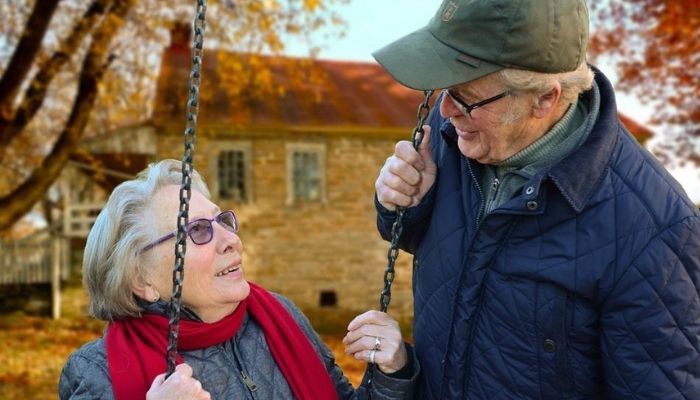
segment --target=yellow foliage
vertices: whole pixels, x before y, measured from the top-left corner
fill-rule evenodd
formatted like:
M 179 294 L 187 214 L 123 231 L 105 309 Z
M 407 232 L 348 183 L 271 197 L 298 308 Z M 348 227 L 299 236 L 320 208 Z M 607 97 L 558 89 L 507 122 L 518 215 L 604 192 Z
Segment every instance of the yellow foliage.
M 321 1 L 319 0 L 304 0 L 304 8 L 309 11 L 314 11 L 321 5 Z

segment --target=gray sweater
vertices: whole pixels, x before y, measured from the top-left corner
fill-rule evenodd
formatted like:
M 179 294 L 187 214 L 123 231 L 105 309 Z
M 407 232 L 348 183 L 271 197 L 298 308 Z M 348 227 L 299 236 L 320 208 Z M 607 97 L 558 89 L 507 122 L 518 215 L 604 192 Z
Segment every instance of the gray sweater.
M 238 333 L 226 343 L 206 348 L 181 353 L 184 361 L 192 367 L 194 377 L 202 383 L 204 389 L 210 392 L 212 399 L 294 399 L 291 390 L 271 354 L 260 326 L 246 315 Z M 70 355 L 63 369 L 59 384 L 59 399 L 114 399 L 107 365 L 105 341 L 103 337 L 86 344 Z M 327 348 L 304 315 L 294 305 L 291 301 L 279 295 L 275 295 L 290 312 L 321 358 L 336 388 L 339 399 L 368 399 L 369 395 L 365 377 L 361 386 L 354 389 L 335 362 L 332 352 Z M 371 399 L 411 399 L 419 368 L 412 348 L 407 346 L 412 365 L 411 379 L 400 379 L 385 375 L 375 367 L 371 389 Z

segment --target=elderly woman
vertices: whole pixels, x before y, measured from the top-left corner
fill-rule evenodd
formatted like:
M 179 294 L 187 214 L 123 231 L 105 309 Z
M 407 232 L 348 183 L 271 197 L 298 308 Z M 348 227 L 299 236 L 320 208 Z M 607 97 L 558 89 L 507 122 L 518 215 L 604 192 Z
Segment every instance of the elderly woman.
M 373 398 L 402 399 L 411 397 L 418 370 L 411 348 L 404 343 L 397 322 L 384 313 L 369 311 L 351 321 L 345 338 L 346 352 L 358 359 L 375 361 L 372 384 L 354 389 L 335 362 L 332 353 L 322 342 L 302 313 L 288 300 L 244 279 L 242 243 L 238 235 L 239 223 L 233 211 L 219 209 L 209 198 L 209 191 L 198 173 L 193 173 L 182 298 L 182 312 L 179 335 L 180 362 L 172 375 L 165 379 L 165 354 L 168 336 L 167 306 L 172 286 L 173 247 L 179 203 L 181 164 L 174 160 L 166 160 L 150 166 L 135 179 L 121 184 L 114 190 L 88 236 L 83 265 L 83 277 L 90 299 L 90 312 L 95 317 L 109 322 L 103 337 L 85 345 L 70 356 L 62 371 L 59 387 L 60 399 L 292 399 L 352 399 Z

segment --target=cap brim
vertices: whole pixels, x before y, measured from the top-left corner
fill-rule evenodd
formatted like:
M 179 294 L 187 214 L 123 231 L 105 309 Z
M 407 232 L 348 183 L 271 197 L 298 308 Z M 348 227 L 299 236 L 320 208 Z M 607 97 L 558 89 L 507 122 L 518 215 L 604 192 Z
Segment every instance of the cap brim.
M 393 78 L 405 86 L 419 90 L 427 90 L 451 87 L 474 80 L 493 72 L 503 69 L 502 66 L 484 61 L 464 54 L 441 42 L 431 33 L 428 27 L 424 27 L 399 39 L 376 51 L 372 54 L 379 64 L 383 66 Z M 466 57 L 468 62 L 460 61 Z

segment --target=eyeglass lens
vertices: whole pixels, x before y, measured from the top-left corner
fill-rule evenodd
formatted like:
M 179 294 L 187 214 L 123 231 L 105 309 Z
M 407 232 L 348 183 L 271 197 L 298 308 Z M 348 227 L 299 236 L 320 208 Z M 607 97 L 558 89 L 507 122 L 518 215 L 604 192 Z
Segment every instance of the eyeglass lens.
M 189 224 L 188 233 L 193 242 L 198 245 L 205 244 L 212 240 L 213 236 L 213 230 L 212 221 L 216 221 L 227 230 L 236 233 L 238 230 L 238 223 L 236 218 L 232 211 L 225 211 L 217 215 L 213 220 L 205 219 L 201 219 L 193 221 Z

